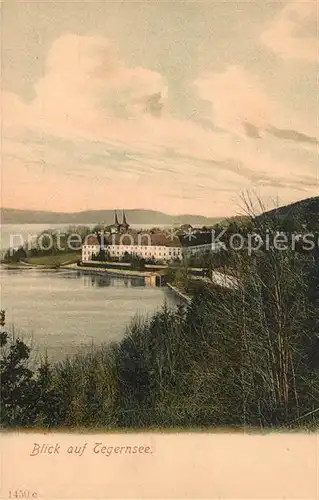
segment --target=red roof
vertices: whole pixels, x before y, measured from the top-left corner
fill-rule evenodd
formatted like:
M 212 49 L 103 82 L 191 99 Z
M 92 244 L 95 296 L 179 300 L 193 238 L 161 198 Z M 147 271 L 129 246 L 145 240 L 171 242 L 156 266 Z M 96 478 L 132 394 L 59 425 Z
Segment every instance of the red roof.
M 106 235 L 104 240 L 105 246 L 113 244 L 118 245 L 130 245 L 153 246 L 180 247 L 181 245 L 179 238 L 168 233 L 163 231 L 154 233 L 132 231 L 125 234 L 120 234 Z M 85 239 L 84 244 L 89 245 L 99 245 L 100 243 L 96 236 L 92 235 Z
M 133 231 L 126 234 L 115 234 L 108 238 L 109 244 L 113 244 L 118 245 L 120 244 L 125 245 L 158 246 L 179 247 L 181 246 L 179 238 L 174 236 L 173 239 L 170 234 L 166 232 L 157 232 L 153 234 L 141 231 L 140 233 Z
M 84 244 L 89 245 L 98 245 L 100 244 L 98 238 L 95 236 L 89 236 L 86 240 L 85 238 Z

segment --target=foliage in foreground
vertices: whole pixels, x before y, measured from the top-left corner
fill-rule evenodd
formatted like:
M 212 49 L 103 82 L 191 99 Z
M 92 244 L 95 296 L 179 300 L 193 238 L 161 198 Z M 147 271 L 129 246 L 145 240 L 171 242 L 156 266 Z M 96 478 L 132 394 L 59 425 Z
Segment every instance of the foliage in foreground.
M 1 317 L 1 422 L 4 427 L 98 427 L 106 429 L 141 428 L 198 428 L 213 427 L 298 428 L 311 429 L 319 426 L 319 269 L 318 262 L 312 255 L 292 250 L 257 251 L 249 259 L 244 252 L 236 252 L 228 258 L 235 276 L 241 277 L 239 287 L 229 290 L 205 285 L 195 290 L 191 306 L 172 310 L 165 306 L 148 320 L 134 322 L 128 329 L 125 337 L 119 344 L 105 345 L 88 354 L 74 356 L 52 366 L 46 359 L 35 369 L 30 362 L 30 350 L 21 340 L 12 338 L 5 331 L 4 312 Z

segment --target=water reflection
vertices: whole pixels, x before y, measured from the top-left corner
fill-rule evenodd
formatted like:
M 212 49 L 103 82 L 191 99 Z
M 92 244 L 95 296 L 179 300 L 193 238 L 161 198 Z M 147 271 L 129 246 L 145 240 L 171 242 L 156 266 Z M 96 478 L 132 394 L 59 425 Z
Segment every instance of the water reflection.
M 51 359 L 63 359 L 65 355 L 77 352 L 84 345 L 91 346 L 91 340 L 93 336 L 95 346 L 105 342 L 119 341 L 123 338 L 127 326 L 135 316 L 151 315 L 162 306 L 166 299 L 171 306 L 177 306 L 176 296 L 164 288 L 149 286 L 143 277 L 125 277 L 98 274 L 92 275 L 79 272 L 23 270 L 12 271 L 0 269 L 1 279 L 1 307 L 6 310 L 8 327 L 13 326 L 22 338 L 31 339 L 34 346 L 41 354 L 48 352 Z
M 112 284 L 111 279 L 109 276 L 100 276 L 84 275 L 84 276 L 79 273 L 78 278 L 82 279 L 84 284 L 84 286 L 91 288 L 92 287 L 102 288 L 103 287 L 108 287 Z
M 147 283 L 144 277 L 119 277 L 108 275 L 91 275 L 81 274 L 80 272 L 75 275 L 79 278 L 83 280 L 84 286 L 89 287 L 95 287 L 99 288 L 112 286 L 129 288 L 132 287 L 146 287 Z
M 145 278 L 141 277 L 133 277 L 135 278 L 131 278 L 131 283 L 129 284 L 133 287 L 146 287 Z
M 92 286 L 101 287 L 107 287 L 111 285 L 111 280 L 109 277 L 105 276 L 101 277 L 99 276 L 95 276 L 91 278 Z

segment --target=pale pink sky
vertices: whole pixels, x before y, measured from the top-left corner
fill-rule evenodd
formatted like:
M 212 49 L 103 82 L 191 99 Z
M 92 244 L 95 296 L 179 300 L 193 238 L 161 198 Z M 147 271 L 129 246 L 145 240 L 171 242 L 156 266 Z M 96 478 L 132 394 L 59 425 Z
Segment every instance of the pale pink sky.
M 171 213 L 192 213 L 215 216 L 238 213 L 241 191 L 254 190 L 269 204 L 278 199 L 282 204 L 318 194 L 317 90 L 318 48 L 314 19 L 316 14 L 315 2 L 244 2 L 182 2 L 178 4 L 149 2 L 83 2 L 19 2 L 12 0 L 3 3 L 3 76 L 1 101 L 2 139 L 2 176 L 1 205 L 5 207 L 57 211 L 75 211 L 118 207 L 155 209 Z

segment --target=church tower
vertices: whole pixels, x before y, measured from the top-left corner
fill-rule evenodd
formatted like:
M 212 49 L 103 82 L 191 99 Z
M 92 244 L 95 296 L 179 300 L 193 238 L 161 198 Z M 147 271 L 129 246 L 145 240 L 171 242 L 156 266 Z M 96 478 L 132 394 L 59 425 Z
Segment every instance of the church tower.
M 117 212 L 115 209 L 114 213 L 115 217 L 114 222 L 114 226 L 118 227 L 118 229 L 120 225 L 118 219 Z
M 117 211 L 115 209 L 114 214 L 114 223 L 110 226 L 111 232 L 112 234 L 117 233 L 121 230 L 120 229 L 121 226 L 118 219 Z
M 122 218 L 121 230 L 125 232 L 126 231 L 128 231 L 129 227 L 130 227 L 126 219 L 126 216 L 124 210 L 123 208 L 122 215 L 123 213 Z

